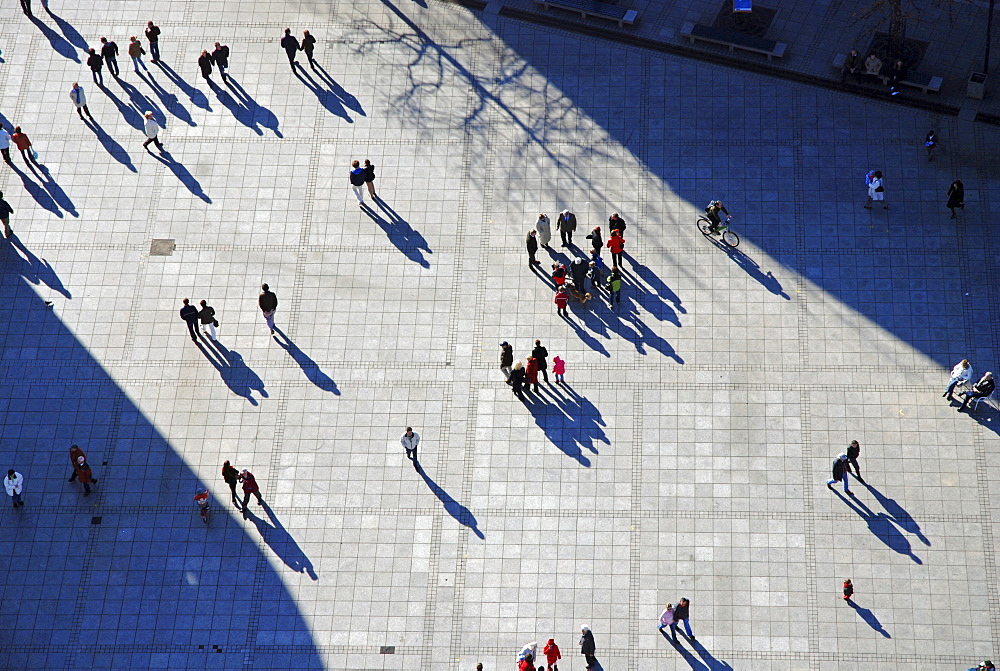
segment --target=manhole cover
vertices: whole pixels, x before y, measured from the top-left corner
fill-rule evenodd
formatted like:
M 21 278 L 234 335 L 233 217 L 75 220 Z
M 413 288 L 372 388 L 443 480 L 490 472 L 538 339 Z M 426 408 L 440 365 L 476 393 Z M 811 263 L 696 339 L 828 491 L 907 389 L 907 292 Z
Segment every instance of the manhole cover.
M 380 654 L 395 654 L 395 646 L 380 646 Z
M 176 247 L 174 239 L 153 239 L 151 244 L 150 253 L 151 256 L 171 256 L 173 253 Z
M 732 0 L 726 0 L 723 5 L 714 22 L 713 27 L 763 38 L 778 11 L 756 5 L 751 12 L 733 12 L 734 6 Z

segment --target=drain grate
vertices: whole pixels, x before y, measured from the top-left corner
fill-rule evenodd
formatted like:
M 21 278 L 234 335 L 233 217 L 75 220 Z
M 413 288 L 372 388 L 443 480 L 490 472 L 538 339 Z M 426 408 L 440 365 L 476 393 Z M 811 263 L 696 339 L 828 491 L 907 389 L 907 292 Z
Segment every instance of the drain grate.
M 150 248 L 150 256 L 172 256 L 176 246 L 174 239 L 153 239 Z
M 380 646 L 380 654 L 395 654 L 395 646 Z

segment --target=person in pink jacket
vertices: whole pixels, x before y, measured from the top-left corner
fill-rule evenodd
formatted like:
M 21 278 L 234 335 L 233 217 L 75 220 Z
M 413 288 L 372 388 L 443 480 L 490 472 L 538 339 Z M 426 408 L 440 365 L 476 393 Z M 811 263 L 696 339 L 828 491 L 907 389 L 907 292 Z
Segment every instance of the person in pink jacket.
M 561 357 L 557 356 L 553 358 L 553 372 L 557 383 L 560 382 L 564 383 L 564 378 L 566 363 Z

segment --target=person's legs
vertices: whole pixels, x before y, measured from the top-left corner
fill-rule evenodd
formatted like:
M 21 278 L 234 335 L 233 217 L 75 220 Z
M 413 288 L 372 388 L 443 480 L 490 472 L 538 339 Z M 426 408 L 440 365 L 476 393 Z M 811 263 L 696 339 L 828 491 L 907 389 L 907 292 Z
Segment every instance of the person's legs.
M 288 57 L 289 62 L 292 70 L 294 71 L 295 67 L 295 51 L 290 50 L 286 50 L 286 54 Z
M 370 182 L 366 182 L 367 187 L 370 197 L 374 199 L 376 196 L 376 194 L 373 181 L 368 181 Z
M 109 71 L 113 76 L 117 78 L 120 74 L 120 70 L 116 58 L 112 58 L 107 60 Z
M 263 501 L 262 497 L 259 492 L 260 491 L 255 491 L 254 494 L 256 497 L 258 505 L 263 505 Z
M 225 70 L 225 66 L 218 64 L 218 68 L 222 79 L 225 80 L 227 77 Z
M 942 396 L 951 398 L 954 390 L 954 389 L 958 384 L 961 378 L 952 378 L 945 392 Z
M 541 374 L 544 382 L 548 384 L 549 381 L 546 368 L 542 368 L 540 371 Z
M 0 155 L 2 155 L 4 162 L 8 163 L 8 164 L 12 163 L 10 153 L 9 147 L 7 148 L 0 149 Z
M 845 466 L 844 474 L 842 478 L 843 484 L 844 489 L 845 493 L 850 493 L 849 484 L 849 475 L 848 477 L 849 471 Z
M 186 321 L 192 341 L 196 341 L 198 333 L 197 332 L 197 322 L 194 320 L 186 320 Z
M 693 640 L 695 638 L 692 631 L 688 618 L 684 618 L 683 621 L 685 629 L 687 633 L 688 638 Z
M 849 465 L 853 465 L 855 475 L 859 480 L 863 480 L 862 479 L 858 462 L 856 458 L 849 458 Z
M 674 642 L 677 643 L 676 629 L 677 625 L 676 621 L 672 621 L 669 626 L 670 628 L 671 635 L 673 639 Z
M 83 110 L 90 119 L 93 120 L 93 116 L 92 115 L 89 111 L 88 105 L 84 105 L 82 106 Z
M 77 106 L 76 109 L 81 120 L 84 118 L 82 108 L 79 106 Z
M 0 219 L 0 223 L 2 223 L 4 228 L 4 236 L 9 238 L 12 231 L 9 225 L 9 218 L 3 218 L 5 219 Z
M 72 473 L 69 479 L 68 478 L 68 482 L 74 482 L 77 478 L 78 474 L 75 468 L 74 468 Z
M 267 325 L 273 334 L 275 330 L 274 319 L 275 310 L 268 313 L 264 313 L 264 317 Z
M 217 332 L 214 323 L 208 323 L 207 327 L 210 337 L 213 341 L 217 340 Z
M 351 186 L 352 190 L 358 201 L 360 206 L 364 201 L 364 191 L 362 186 L 352 184 Z
M 239 500 L 236 491 L 236 482 L 227 483 L 231 490 L 231 495 L 233 503 L 239 505 Z
M 84 496 L 91 494 L 91 490 L 90 485 L 89 483 L 83 483 L 84 488 L 85 492 Z
M 153 42 L 155 43 L 150 43 L 150 54 L 154 63 L 159 61 L 160 57 L 158 42 Z
M 247 508 L 249 501 L 251 495 L 250 492 L 244 492 L 244 496 L 243 498 L 241 507 L 243 511 L 244 518 L 248 517 L 247 516 Z

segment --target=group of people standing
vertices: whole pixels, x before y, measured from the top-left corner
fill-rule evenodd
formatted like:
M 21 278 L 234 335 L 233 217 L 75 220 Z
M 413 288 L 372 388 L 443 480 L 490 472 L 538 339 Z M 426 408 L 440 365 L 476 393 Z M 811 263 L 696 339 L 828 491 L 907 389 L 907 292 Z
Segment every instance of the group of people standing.
M 549 638 L 542 651 L 546 664 L 541 666 L 542 660 L 538 653 L 538 645 L 537 641 L 530 642 L 523 646 L 516 658 L 517 667 L 518 671 L 558 671 L 558 661 L 562 659 L 561 651 L 553 638 Z M 592 631 L 588 625 L 584 624 L 581 628 L 581 636 L 579 642 L 581 653 L 585 658 L 588 671 L 595 668 L 597 663 L 596 656 L 596 645 Z M 482 663 L 477 666 L 477 671 L 482 671 Z M 534 666 L 537 661 L 539 666 Z
M 500 343 L 500 369 L 504 373 L 507 384 L 511 386 L 514 394 L 523 400 L 523 392 L 528 391 L 537 394 L 539 390 L 539 374 L 545 383 L 549 385 L 548 372 L 548 350 L 536 339 L 530 355 L 526 357 L 527 365 L 519 359 L 515 360 L 512 346 L 506 341 Z M 556 382 L 564 385 L 566 364 L 562 358 L 557 356 L 553 358 L 553 372 Z

